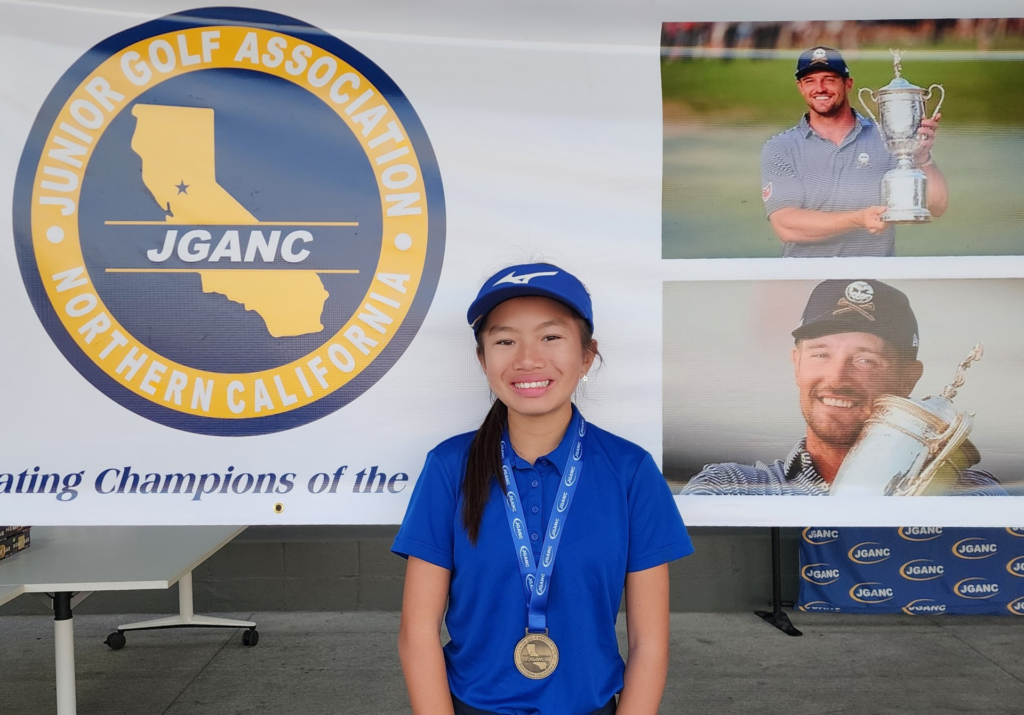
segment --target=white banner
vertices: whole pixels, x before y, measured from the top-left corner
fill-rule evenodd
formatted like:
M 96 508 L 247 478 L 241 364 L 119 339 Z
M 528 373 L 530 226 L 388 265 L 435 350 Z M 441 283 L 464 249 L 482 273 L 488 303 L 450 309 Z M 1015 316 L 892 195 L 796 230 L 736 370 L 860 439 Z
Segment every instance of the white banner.
M 399 523 L 428 449 L 453 434 L 475 429 L 490 404 L 464 313 L 483 279 L 502 266 L 537 259 L 557 263 L 581 277 L 592 293 L 603 365 L 578 401 L 588 420 L 640 444 L 655 456 L 678 492 L 705 462 L 782 459 L 803 430 L 797 414 L 757 452 L 744 434 L 750 422 L 729 417 L 767 394 L 727 406 L 715 393 L 735 390 L 718 352 L 724 335 L 757 366 L 780 339 L 745 342 L 744 307 L 782 278 L 799 288 L 777 326 L 785 343 L 810 291 L 822 278 L 884 279 L 905 288 L 920 318 L 949 278 L 1009 279 L 950 282 L 971 306 L 995 298 L 982 332 L 1012 351 L 1020 327 L 1004 297 L 1019 295 L 1024 259 L 1015 255 L 868 258 L 783 260 L 756 254 L 675 255 L 662 216 L 670 190 L 670 98 L 663 86 L 663 21 L 746 17 L 755 10 L 737 2 L 709 11 L 684 4 L 568 3 L 482 8 L 476 4 L 395 3 L 346 6 L 308 0 L 243 8 L 191 9 L 171 3 L 123 4 L 105 0 L 61 6 L 0 0 L 0 166 L 0 243 L 0 301 L 5 305 L 0 460 L 0 524 L 186 524 Z M 689 524 L 1018 525 L 1014 499 L 957 500 L 828 499 L 679 495 L 676 500 Z M 988 405 L 967 386 L 983 467 L 1013 488 L 1012 408 Z M 990 349 L 974 372 L 1007 385 L 1001 406 L 1019 389 L 1019 367 Z M 929 363 L 927 390 L 938 391 L 955 365 Z M 910 296 L 909 278 L 927 279 L 928 298 Z M 975 14 L 1008 14 L 1009 3 L 990 2 Z M 894 9 L 880 1 L 857 11 L 882 17 Z M 725 422 L 736 432 L 730 440 L 707 437 Z M 961 349 L 959 341 L 929 348 L 945 357 Z M 680 365 L 694 363 L 692 380 L 678 380 Z M 795 4 L 776 11 L 789 17 L 807 10 Z M 1003 426 L 983 436 L 983 417 Z M 795 394 L 777 396 L 792 413 Z M 738 222 L 746 209 L 722 208 Z

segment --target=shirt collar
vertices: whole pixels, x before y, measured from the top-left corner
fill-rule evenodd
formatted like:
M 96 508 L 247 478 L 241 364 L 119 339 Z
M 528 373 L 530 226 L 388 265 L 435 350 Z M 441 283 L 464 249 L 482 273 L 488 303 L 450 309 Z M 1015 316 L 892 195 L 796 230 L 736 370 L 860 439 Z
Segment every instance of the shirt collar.
M 809 123 L 809 113 L 805 112 L 802 116 L 798 125 L 804 138 L 810 138 L 814 133 L 814 132 Z
M 543 459 L 550 461 L 560 476 L 566 463 L 573 440 L 572 430 L 567 428 L 558 446 L 549 453 L 538 458 L 538 460 Z M 532 467 L 528 462 L 513 451 L 513 467 L 520 469 L 526 469 Z M 577 414 L 579 414 L 577 407 L 572 403 L 572 414 L 569 425 L 573 424 Z
M 784 463 L 784 474 L 787 479 L 794 479 L 802 473 L 809 477 L 824 481 L 817 472 L 810 454 L 806 449 L 806 438 L 802 438 L 789 454 Z
M 855 139 L 863 129 L 870 126 L 871 122 L 869 119 L 859 114 L 855 109 L 850 108 L 856 120 L 854 127 L 846 136 L 840 146 L 844 146 Z M 817 136 L 809 122 L 809 112 L 805 112 L 798 125 L 804 138 L 809 138 L 813 136 Z

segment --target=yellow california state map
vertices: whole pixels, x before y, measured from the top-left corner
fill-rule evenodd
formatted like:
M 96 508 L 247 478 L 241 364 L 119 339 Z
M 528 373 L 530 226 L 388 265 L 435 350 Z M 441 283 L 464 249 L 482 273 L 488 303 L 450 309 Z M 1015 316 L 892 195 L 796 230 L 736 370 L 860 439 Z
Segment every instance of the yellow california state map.
M 217 183 L 214 144 L 214 109 L 138 104 L 131 109 L 138 122 L 130 146 L 141 157 L 143 182 L 161 207 L 167 212 L 166 221 L 170 224 L 208 225 L 213 224 L 258 225 L 259 221 L 227 191 Z M 321 319 L 324 305 L 329 295 L 318 275 L 312 271 L 290 270 L 199 270 L 203 292 L 222 294 L 261 316 L 270 334 L 275 338 L 303 335 L 323 330 Z

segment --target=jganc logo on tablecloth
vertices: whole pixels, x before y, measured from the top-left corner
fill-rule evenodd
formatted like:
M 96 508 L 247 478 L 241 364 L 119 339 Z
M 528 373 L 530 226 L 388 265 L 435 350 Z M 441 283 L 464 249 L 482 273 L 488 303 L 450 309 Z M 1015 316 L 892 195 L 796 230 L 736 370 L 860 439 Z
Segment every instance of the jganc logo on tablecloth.
M 808 543 L 818 545 L 830 543 L 839 539 L 839 530 L 835 529 L 819 528 L 815 528 L 807 527 L 802 532 L 802 538 Z
M 835 582 L 839 580 L 841 576 L 839 568 L 823 563 L 816 563 L 804 566 L 801 570 L 801 575 L 804 580 L 819 585 L 827 585 Z
M 87 52 L 58 82 L 39 114 L 21 159 L 15 190 L 15 240 L 24 281 L 41 321 L 66 358 L 98 389 L 141 416 L 178 429 L 209 434 L 244 435 L 286 430 L 330 414 L 362 394 L 390 368 L 408 345 L 425 316 L 439 277 L 444 245 L 443 192 L 435 158 L 419 118 L 395 83 L 368 58 L 321 30 L 283 15 L 236 8 L 212 8 L 166 17 L 120 33 Z
M 916 581 L 925 581 L 934 580 L 942 577 L 945 573 L 945 565 L 927 559 L 914 559 L 902 565 L 899 571 L 900 575 L 907 580 Z
M 800 606 L 800 610 L 807 612 L 840 612 L 842 608 L 825 601 L 811 601 Z
M 932 599 L 916 599 L 903 606 L 901 610 L 908 615 L 920 615 L 925 614 L 932 615 L 945 613 L 947 609 L 946 605 Z
M 884 585 L 878 582 L 867 582 L 856 584 L 850 589 L 849 594 L 852 599 L 861 603 L 870 604 L 882 603 L 892 599 L 895 595 L 893 588 Z
M 956 583 L 953 590 L 955 594 L 962 598 L 979 600 L 991 598 L 999 593 L 999 584 L 982 577 L 971 577 L 962 580 Z
M 970 537 L 956 542 L 952 547 L 952 553 L 956 556 L 963 559 L 975 560 L 988 558 L 995 555 L 998 551 L 998 546 L 996 543 L 980 537 Z
M 942 536 L 943 532 L 942 527 L 900 527 L 898 531 L 899 536 L 904 539 L 910 541 L 928 541 L 936 539 Z
M 848 555 L 851 561 L 860 564 L 873 564 L 882 562 L 888 559 L 891 555 L 891 549 L 876 542 L 864 542 L 854 546 L 849 550 Z
M 1007 564 L 1006 569 L 1011 575 L 1024 578 L 1024 556 L 1019 556 L 1010 560 Z

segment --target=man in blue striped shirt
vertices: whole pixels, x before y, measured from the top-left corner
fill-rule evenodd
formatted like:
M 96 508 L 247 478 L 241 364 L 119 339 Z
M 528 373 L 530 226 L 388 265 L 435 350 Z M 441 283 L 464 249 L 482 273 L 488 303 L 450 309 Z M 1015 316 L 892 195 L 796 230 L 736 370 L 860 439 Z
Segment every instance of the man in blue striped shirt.
M 897 164 L 894 156 L 889 153 L 874 123 L 851 108 L 848 97 L 853 85 L 847 65 L 838 51 L 823 46 L 805 51 L 797 61 L 796 84 L 809 110 L 795 127 L 768 140 L 761 153 L 762 196 L 769 221 L 784 247 L 783 257 L 895 256 L 894 226 L 880 219 L 886 208 L 882 205 L 881 188 L 883 175 Z M 918 134 L 923 140 L 913 161 L 925 173 L 928 183 L 927 207 L 936 218 L 945 212 L 948 201 L 948 184 L 930 155 L 940 115 L 923 120 Z
M 909 396 L 923 373 L 923 365 L 917 358 L 919 338 L 916 318 L 905 294 L 883 282 L 864 280 L 827 280 L 815 287 L 805 307 L 800 325 L 792 333 L 796 341 L 792 356 L 801 411 L 807 425 L 806 435 L 785 459 L 768 464 L 759 462 L 752 466 L 729 463 L 708 465 L 683 488 L 683 495 L 828 495 L 835 476 L 873 410 L 875 400 L 882 395 Z M 996 479 L 986 471 L 966 469 L 946 493 L 950 495 L 1007 495 Z

